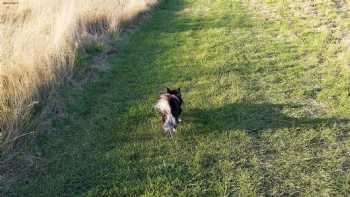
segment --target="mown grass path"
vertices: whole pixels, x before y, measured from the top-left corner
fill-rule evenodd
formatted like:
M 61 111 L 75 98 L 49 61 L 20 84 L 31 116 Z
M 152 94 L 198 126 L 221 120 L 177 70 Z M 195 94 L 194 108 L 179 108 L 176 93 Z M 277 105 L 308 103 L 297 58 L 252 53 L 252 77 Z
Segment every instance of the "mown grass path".
M 348 118 L 350 113 L 348 101 L 348 74 L 343 74 L 332 64 L 321 66 L 319 59 L 326 53 L 321 49 L 329 42 L 327 35 L 305 34 L 290 38 L 288 22 L 263 20 L 239 1 L 204 1 L 200 0 L 172 1 L 163 2 L 150 21 L 130 37 L 130 41 L 118 55 L 110 60 L 113 67 L 111 72 L 99 76 L 98 80 L 83 90 L 77 89 L 65 90 L 66 118 L 55 123 L 58 133 L 39 136 L 37 148 L 45 164 L 37 169 L 28 183 L 19 184 L 8 195 L 29 196 L 205 196 L 304 195 L 349 195 L 350 173 Z M 158 116 L 152 108 L 157 96 L 168 87 L 182 87 L 185 103 L 183 120 L 174 139 L 169 139 L 161 133 Z

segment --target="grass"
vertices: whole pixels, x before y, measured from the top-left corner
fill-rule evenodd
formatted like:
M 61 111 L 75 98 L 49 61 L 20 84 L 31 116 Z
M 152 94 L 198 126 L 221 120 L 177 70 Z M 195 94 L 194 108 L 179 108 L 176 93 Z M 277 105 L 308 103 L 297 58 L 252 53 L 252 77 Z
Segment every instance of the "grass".
M 163 2 L 150 21 L 130 37 L 130 41 L 118 55 L 109 60 L 113 67 L 110 72 L 99 75 L 97 81 L 88 85 L 85 89 L 64 89 L 65 117 L 54 122 L 56 132 L 48 132 L 38 137 L 36 144 L 28 147 L 41 158 L 28 176 L 4 194 L 11 196 L 262 196 L 266 195 L 279 196 L 349 196 L 350 175 L 349 144 L 349 73 L 334 54 L 335 41 L 332 32 L 316 32 L 310 26 L 291 25 L 285 18 L 267 18 L 242 1 L 228 1 L 180 0 Z M 167 87 L 182 87 L 185 104 L 183 119 L 175 138 L 169 139 L 162 134 L 159 123 L 160 119 L 152 107 L 157 97 Z M 269 6 L 279 2 L 269 1 Z
M 7 151 L 18 137 L 30 133 L 31 119 L 35 107 L 39 104 L 45 103 L 50 92 L 63 82 L 71 79 L 72 71 L 76 62 L 78 50 L 92 53 L 101 51 L 103 46 L 99 43 L 108 42 L 109 38 L 104 35 L 108 32 L 117 34 L 124 24 L 128 22 L 141 12 L 145 11 L 158 2 L 154 0 L 114 0 L 74 1 L 58 0 L 54 1 L 48 0 L 27 0 L 15 2 L 0 0 L 0 7 L 0 82 L 0 149 Z

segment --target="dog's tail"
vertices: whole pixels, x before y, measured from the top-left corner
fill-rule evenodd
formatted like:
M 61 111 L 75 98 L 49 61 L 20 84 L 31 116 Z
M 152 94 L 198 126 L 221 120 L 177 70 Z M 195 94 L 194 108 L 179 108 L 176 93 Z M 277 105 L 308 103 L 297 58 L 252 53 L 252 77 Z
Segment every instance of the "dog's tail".
M 155 106 L 154 106 L 156 110 L 162 114 L 163 118 L 163 128 L 165 132 L 171 135 L 172 135 L 173 132 L 175 132 L 176 124 L 176 120 L 174 116 L 172 115 L 171 111 L 171 107 L 169 103 L 167 95 L 162 95 L 157 102 Z

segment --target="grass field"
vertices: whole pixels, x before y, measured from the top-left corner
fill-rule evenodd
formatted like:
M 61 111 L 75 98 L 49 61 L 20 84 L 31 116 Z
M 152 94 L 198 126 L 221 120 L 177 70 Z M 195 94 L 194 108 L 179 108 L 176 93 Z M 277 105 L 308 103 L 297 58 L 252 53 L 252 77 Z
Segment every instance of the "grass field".
M 10 148 L 14 141 L 22 136 L 34 133 L 29 128 L 33 125 L 31 119 L 33 113 L 39 105 L 43 106 L 51 92 L 64 82 L 71 80 L 72 71 L 76 62 L 78 52 L 89 51 L 99 48 L 103 48 L 107 42 L 113 38 L 117 38 L 121 28 L 133 18 L 156 4 L 157 0 L 77 0 L 73 1 L 65 0 L 0 0 L 0 152 Z M 112 36 L 105 36 L 108 31 Z
M 28 146 L 37 157 L 29 174 L 4 194 L 11 196 L 266 196 L 348 196 L 350 192 L 350 144 L 349 131 L 350 127 L 349 76 L 345 46 L 334 31 L 317 31 L 311 20 L 292 14 L 296 11 L 278 1 L 258 1 L 262 6 L 246 1 L 169 0 L 162 3 L 149 22 L 143 25 L 131 37 L 117 56 L 108 60 L 113 67 L 111 71 L 100 75 L 96 81 L 87 85 L 85 89 L 74 88 L 62 90 L 65 107 L 65 116 L 54 121 L 54 130 L 38 137 L 35 145 Z M 168 87 L 182 87 L 185 104 L 183 120 L 174 139 L 169 139 L 162 134 L 159 123 L 159 117 L 152 107 L 158 95 Z

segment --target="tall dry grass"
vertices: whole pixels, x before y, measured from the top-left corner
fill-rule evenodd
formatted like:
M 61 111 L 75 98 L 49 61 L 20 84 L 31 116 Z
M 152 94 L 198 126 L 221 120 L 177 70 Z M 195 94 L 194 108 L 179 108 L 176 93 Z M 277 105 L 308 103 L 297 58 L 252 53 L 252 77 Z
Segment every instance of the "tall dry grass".
M 0 145 L 8 143 L 27 132 L 24 128 L 30 119 L 31 111 L 34 105 L 42 99 L 45 94 L 51 90 L 53 85 L 57 84 L 71 74 L 77 50 L 83 43 L 88 42 L 105 31 L 118 31 L 120 24 L 132 18 L 140 12 L 146 10 L 158 0 L 43 0 L 0 0 Z

